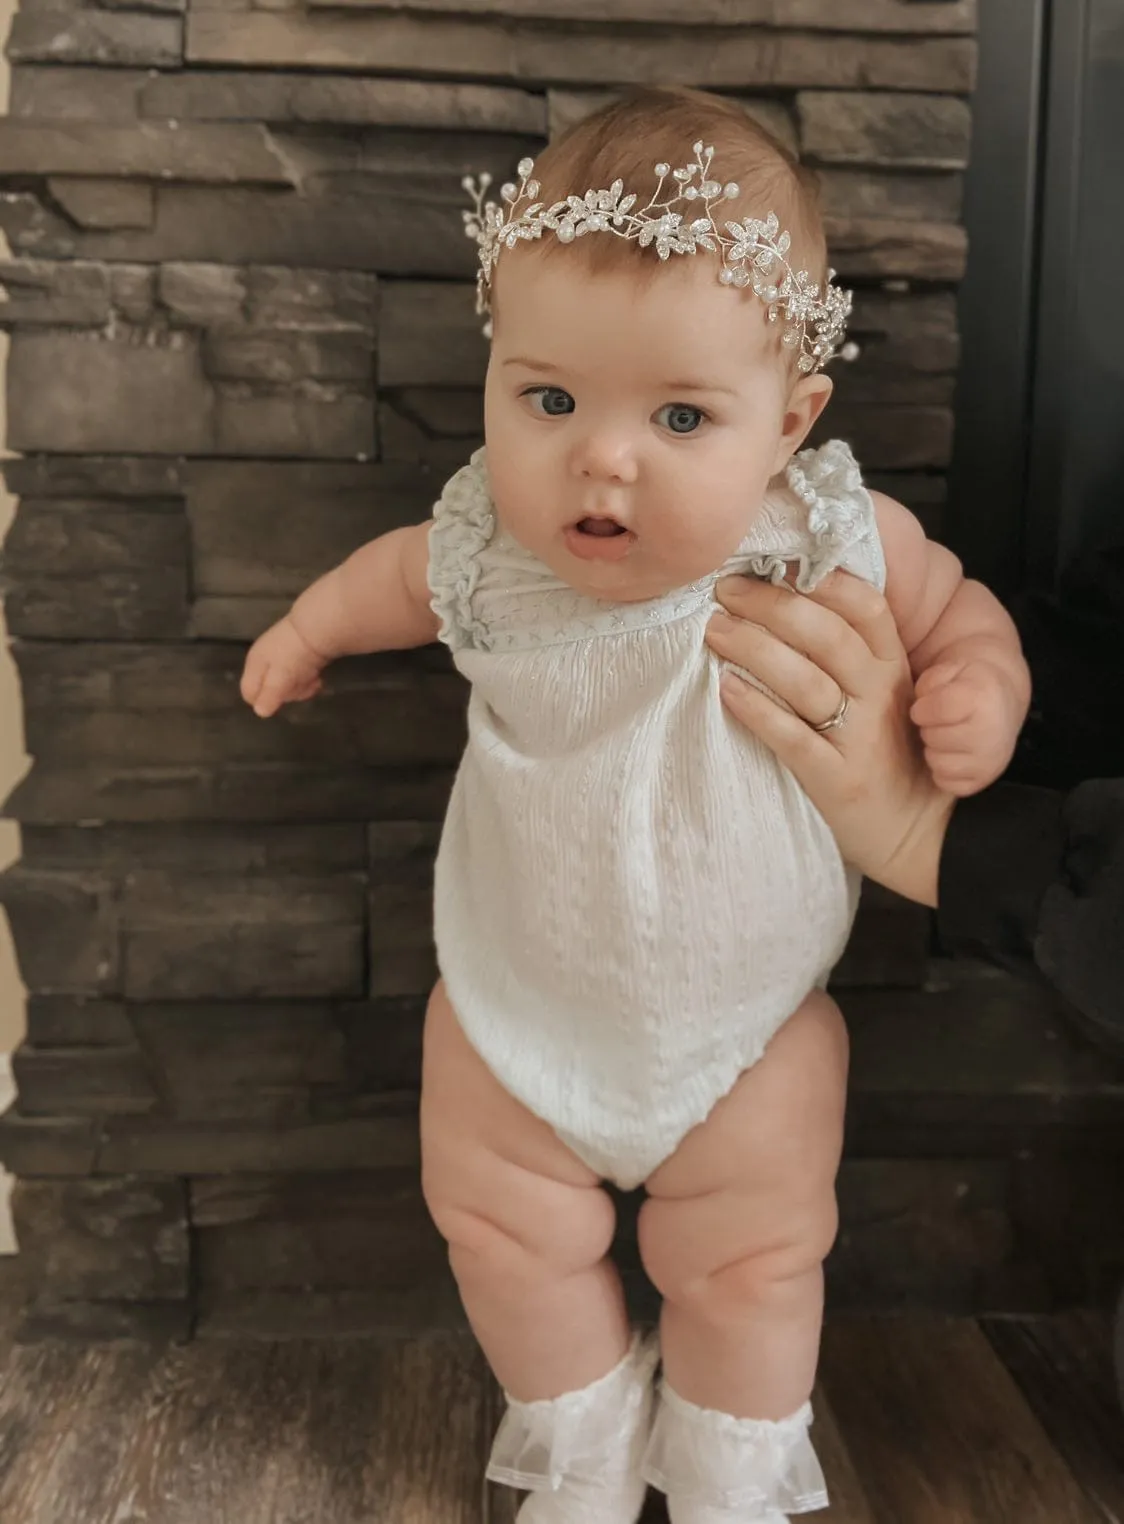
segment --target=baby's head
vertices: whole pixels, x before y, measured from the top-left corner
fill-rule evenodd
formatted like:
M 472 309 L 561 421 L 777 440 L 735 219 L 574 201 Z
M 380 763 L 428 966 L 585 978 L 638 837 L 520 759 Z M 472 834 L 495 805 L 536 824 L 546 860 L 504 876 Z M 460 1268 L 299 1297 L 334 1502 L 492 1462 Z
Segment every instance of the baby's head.
M 798 449 L 830 396 L 830 380 L 799 368 L 802 344 L 785 344 L 786 320 L 769 321 L 768 303 L 750 287 L 719 283 L 724 261 L 717 251 L 659 257 L 657 244 L 597 231 L 565 241 L 553 232 L 502 250 L 491 281 L 493 340 L 486 392 L 486 432 L 492 489 L 501 523 L 561 577 L 583 592 L 617 602 L 651 598 L 713 572 L 735 551 L 760 507 L 767 485 Z M 655 165 L 688 166 L 700 141 L 714 148 L 712 176 L 737 192 L 712 208 L 716 226 L 774 214 L 793 241 L 786 260 L 823 289 L 828 273 L 824 233 L 812 182 L 794 159 L 737 104 L 681 88 L 640 91 L 588 117 L 544 151 L 533 171 L 544 206 L 622 181 L 641 211 L 658 186 Z M 704 217 L 701 198 L 676 209 Z M 669 176 L 663 200 L 680 188 Z

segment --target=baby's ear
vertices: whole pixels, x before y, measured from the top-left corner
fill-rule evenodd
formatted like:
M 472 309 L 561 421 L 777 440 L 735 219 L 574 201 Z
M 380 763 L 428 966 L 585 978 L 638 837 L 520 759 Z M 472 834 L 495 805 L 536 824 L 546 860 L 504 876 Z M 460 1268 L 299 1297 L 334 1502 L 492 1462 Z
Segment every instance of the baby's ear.
M 833 381 L 822 372 L 800 378 L 790 392 L 782 422 L 782 432 L 779 440 L 772 475 L 776 475 L 783 471 L 792 457 L 800 448 L 827 405 L 833 392 Z

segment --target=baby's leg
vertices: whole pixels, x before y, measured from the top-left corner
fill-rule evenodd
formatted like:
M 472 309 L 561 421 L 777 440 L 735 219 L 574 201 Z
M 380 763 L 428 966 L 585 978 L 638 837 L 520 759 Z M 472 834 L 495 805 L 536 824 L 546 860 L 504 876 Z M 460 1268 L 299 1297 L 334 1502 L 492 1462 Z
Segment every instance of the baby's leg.
M 451 1263 L 471 1325 L 504 1390 L 522 1401 L 552 1398 L 588 1385 L 620 1362 L 629 1349 L 630 1333 L 619 1277 L 608 1255 L 615 1227 L 614 1207 L 595 1174 L 566 1147 L 551 1129 L 504 1090 L 465 1038 L 441 984 L 432 996 L 426 1025 L 421 1116 L 424 1193 L 435 1224 L 449 1244 Z
M 708 1430 L 734 1445 L 724 1451 L 732 1466 L 738 1442 L 748 1456 L 754 1434 L 765 1437 L 759 1452 L 789 1448 L 794 1472 L 780 1487 L 772 1506 L 758 1513 L 671 1510 L 676 1519 L 775 1518 L 823 1505 L 818 1468 L 803 1436 L 816 1369 L 823 1309 L 823 1263 L 837 1231 L 835 1183 L 842 1147 L 848 1047 L 842 1016 L 827 995 L 813 994 L 781 1029 L 762 1058 L 648 1182 L 649 1199 L 642 1210 L 639 1239 L 647 1271 L 665 1298 L 662 1335 L 666 1395 L 653 1448 L 656 1479 L 675 1496 L 675 1478 L 663 1475 L 678 1449 L 696 1447 Z M 756 1461 L 722 1489 L 729 1499 L 741 1486 L 761 1483 Z M 719 1472 L 726 1463 L 715 1450 L 708 1465 Z
M 440 985 L 431 1000 L 426 1029 L 422 1108 L 423 1183 L 431 1214 L 450 1247 L 450 1258 L 471 1324 L 508 1398 L 508 1411 L 499 1430 L 488 1469 L 489 1478 L 532 1493 L 519 1515 L 520 1524 L 635 1524 L 646 1490 L 640 1467 L 649 1434 L 655 1349 L 631 1338 L 619 1277 L 608 1256 L 615 1223 L 613 1206 L 596 1176 L 544 1124 L 504 1091 L 466 1040 Z

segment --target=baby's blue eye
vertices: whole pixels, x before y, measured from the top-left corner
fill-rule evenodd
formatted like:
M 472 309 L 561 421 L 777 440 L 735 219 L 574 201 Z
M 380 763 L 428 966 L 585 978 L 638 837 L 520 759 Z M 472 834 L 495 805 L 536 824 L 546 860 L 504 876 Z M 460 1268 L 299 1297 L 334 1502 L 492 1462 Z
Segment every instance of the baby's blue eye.
M 574 412 L 576 404 L 572 396 L 561 388 L 546 386 L 530 388 L 524 395 L 532 399 L 537 411 L 548 417 L 560 417 Z
M 700 409 L 684 404 L 669 404 L 659 410 L 656 418 L 670 431 L 677 434 L 689 434 L 697 430 L 705 419 L 705 415 Z

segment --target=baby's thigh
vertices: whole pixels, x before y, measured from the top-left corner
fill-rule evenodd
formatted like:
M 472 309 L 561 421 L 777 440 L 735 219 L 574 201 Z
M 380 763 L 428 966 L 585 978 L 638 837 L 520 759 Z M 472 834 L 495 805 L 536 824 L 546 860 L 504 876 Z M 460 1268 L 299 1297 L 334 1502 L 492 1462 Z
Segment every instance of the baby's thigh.
M 748 1260 L 768 1259 L 772 1276 L 796 1275 L 817 1265 L 828 1253 L 837 1231 L 835 1184 L 842 1150 L 849 1045 L 842 1015 L 831 997 L 818 992 L 811 994 L 777 1034 L 763 1056 L 649 1180 L 640 1226 L 641 1248 L 649 1275 L 664 1293 Z
M 441 983 L 431 997 L 425 1028 L 421 1109 L 423 1191 L 435 1224 L 453 1249 L 484 1256 L 499 1269 L 549 1265 L 565 1273 L 599 1262 L 609 1250 L 615 1225 L 615 1211 L 597 1176 L 557 1137 L 553 1130 L 506 1091 L 467 1041 Z

